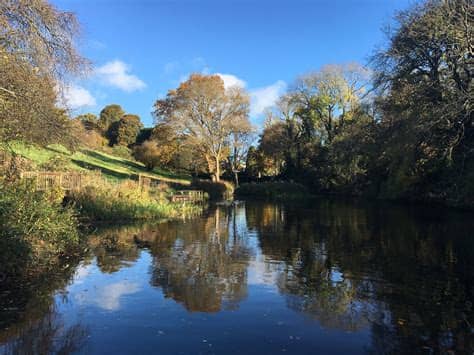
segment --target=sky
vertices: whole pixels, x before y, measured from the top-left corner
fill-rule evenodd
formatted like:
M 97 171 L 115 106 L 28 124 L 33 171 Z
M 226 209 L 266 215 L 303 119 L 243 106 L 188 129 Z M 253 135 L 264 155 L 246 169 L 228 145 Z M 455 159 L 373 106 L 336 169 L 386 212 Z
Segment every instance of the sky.
M 194 0 L 51 0 L 59 9 L 75 12 L 82 28 L 79 44 L 80 53 L 92 62 L 92 68 L 87 77 L 76 78 L 69 83 L 65 91 L 66 101 L 73 114 L 90 112 L 98 114 L 106 104 L 119 103 L 127 113 L 138 114 L 146 126 L 153 126 L 152 106 L 157 99 L 165 96 L 168 90 L 175 88 L 192 73 L 220 74 L 226 86 L 237 85 L 244 86 L 251 96 L 251 121 L 258 126 L 263 122 L 263 113 L 301 74 L 321 68 L 324 64 L 340 64 L 354 61 L 365 65 L 374 50 L 387 44 L 382 28 L 393 22 L 396 11 L 408 8 L 415 0 Z

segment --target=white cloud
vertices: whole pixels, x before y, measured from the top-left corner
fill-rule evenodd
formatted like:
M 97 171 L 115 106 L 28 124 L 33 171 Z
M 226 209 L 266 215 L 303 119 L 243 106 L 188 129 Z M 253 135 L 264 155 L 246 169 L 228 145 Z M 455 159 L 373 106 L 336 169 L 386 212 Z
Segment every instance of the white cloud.
M 140 286 L 138 283 L 127 281 L 121 281 L 114 283 L 100 286 L 99 288 L 95 288 L 89 292 L 81 292 L 76 294 L 75 299 L 80 305 L 93 304 L 105 310 L 115 311 L 121 308 L 121 299 L 125 296 L 135 294 L 141 290 Z
M 110 62 L 109 62 L 100 67 L 96 69 L 96 72 L 103 84 L 112 86 L 120 89 L 127 92 L 131 92 L 135 91 L 140 90 L 146 87 L 145 83 L 135 75 L 129 73 L 130 69 L 127 64 L 119 60 L 115 60 Z
M 255 89 L 250 91 L 251 99 L 251 116 L 254 116 L 262 114 L 266 108 L 273 106 L 284 91 L 288 85 L 284 81 L 280 80 L 273 84 L 265 87 Z
M 73 110 L 81 108 L 95 106 L 96 104 L 96 100 L 88 90 L 78 85 L 73 84 L 63 87 L 63 102 L 65 106 Z
M 247 84 L 246 83 L 245 81 L 231 74 L 228 74 L 216 73 L 214 74 L 220 76 L 224 83 L 224 86 L 226 89 L 232 87 L 236 87 L 245 88 Z

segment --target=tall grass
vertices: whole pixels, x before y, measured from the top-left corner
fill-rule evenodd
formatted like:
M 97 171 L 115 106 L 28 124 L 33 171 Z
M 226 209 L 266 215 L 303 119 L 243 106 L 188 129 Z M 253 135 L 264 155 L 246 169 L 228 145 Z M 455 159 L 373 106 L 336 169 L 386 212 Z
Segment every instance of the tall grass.
M 70 197 L 81 216 L 87 217 L 89 220 L 98 221 L 120 221 L 143 220 L 183 217 L 200 211 L 200 207 L 192 204 L 172 203 L 167 200 L 164 196 L 151 194 L 147 191 L 141 191 L 135 182 L 131 181 L 118 184 L 114 184 L 104 180 L 93 185 L 84 187 L 81 190 L 72 192 Z

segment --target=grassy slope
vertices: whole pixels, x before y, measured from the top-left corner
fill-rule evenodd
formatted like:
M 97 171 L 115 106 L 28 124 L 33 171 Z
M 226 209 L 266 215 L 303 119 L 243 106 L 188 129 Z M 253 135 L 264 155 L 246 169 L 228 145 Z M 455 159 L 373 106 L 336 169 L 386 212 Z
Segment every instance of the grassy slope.
M 76 170 L 101 170 L 103 175 L 111 180 L 119 180 L 128 179 L 133 175 L 142 174 L 161 181 L 186 185 L 190 184 L 190 176 L 178 175 L 159 169 L 155 169 L 150 172 L 140 163 L 133 160 L 111 155 L 100 151 L 86 149 L 82 149 L 72 153 L 68 151 L 65 147 L 56 144 L 43 148 L 28 146 L 21 143 L 17 143 L 13 145 L 13 150 L 18 154 L 34 162 L 39 165 L 56 156 L 60 156 L 64 157 L 70 161 L 69 167 Z

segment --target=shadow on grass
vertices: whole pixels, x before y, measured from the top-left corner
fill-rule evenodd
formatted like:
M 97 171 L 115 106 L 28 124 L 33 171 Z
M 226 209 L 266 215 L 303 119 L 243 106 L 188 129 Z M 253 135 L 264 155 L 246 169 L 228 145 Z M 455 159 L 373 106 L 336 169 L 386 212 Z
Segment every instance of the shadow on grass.
M 86 155 L 109 164 L 115 165 L 119 165 L 123 167 L 139 170 L 142 172 L 146 172 L 146 169 L 141 165 L 137 163 L 127 160 L 121 160 L 125 158 L 113 158 L 92 150 L 83 150 L 82 152 Z
M 85 169 L 92 170 L 100 170 L 103 175 L 109 178 L 111 178 L 116 180 L 131 179 L 135 179 L 134 176 L 136 177 L 136 174 L 132 174 L 120 172 L 89 162 L 85 162 L 80 160 L 74 159 L 72 159 L 72 162 L 81 167 Z
M 60 146 L 48 145 L 50 146 L 45 147 L 46 150 L 63 155 L 67 156 L 71 156 L 72 154 L 69 150 L 64 147 Z
M 147 170 L 144 166 L 132 161 L 126 160 L 120 160 L 123 158 L 116 159 L 112 157 L 109 157 L 99 152 L 94 151 L 90 150 L 83 150 L 83 153 L 86 155 L 101 161 L 114 165 L 118 165 L 125 168 L 132 169 L 136 170 L 136 173 L 152 174 L 156 174 L 166 178 L 173 179 L 177 179 L 188 180 L 191 178 L 184 174 L 178 174 L 156 168 L 151 171 Z M 157 176 L 156 179 L 160 179 Z

